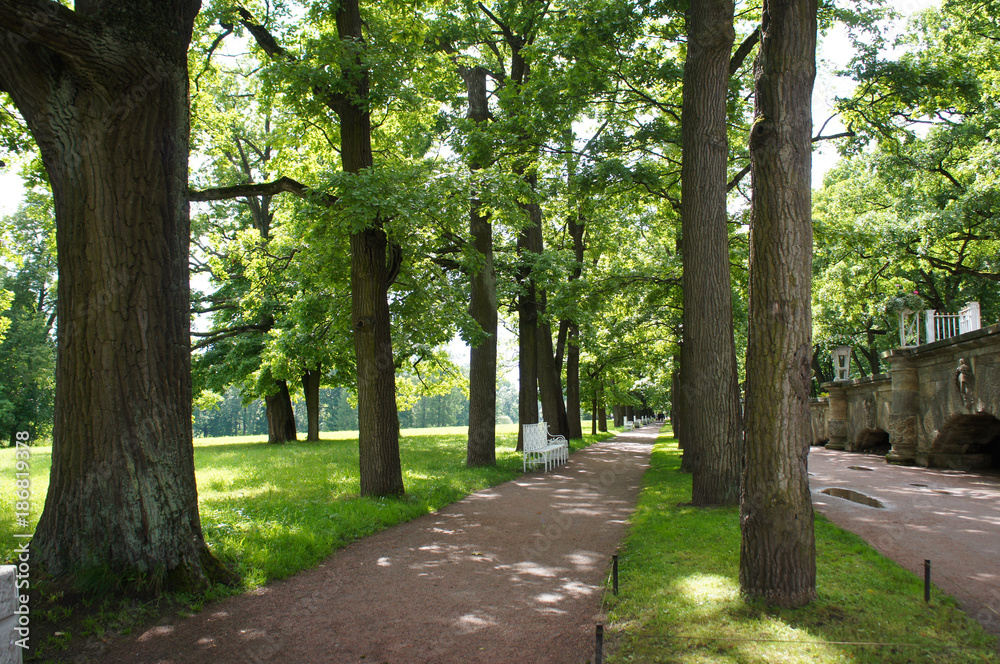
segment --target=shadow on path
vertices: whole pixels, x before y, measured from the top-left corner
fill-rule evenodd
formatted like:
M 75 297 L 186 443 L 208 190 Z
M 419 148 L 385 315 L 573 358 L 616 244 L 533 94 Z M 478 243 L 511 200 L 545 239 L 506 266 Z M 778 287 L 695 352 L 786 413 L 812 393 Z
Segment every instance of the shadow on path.
M 363 539 L 336 552 L 315 569 L 208 607 L 200 615 L 159 626 L 86 655 L 102 662 L 177 664 L 187 663 L 428 662 L 484 663 L 528 661 L 577 664 L 588 661 L 593 654 L 592 635 L 610 562 L 636 501 L 659 427 L 647 426 L 571 454 L 568 464 L 547 473 L 538 471 L 471 495 L 439 511 Z

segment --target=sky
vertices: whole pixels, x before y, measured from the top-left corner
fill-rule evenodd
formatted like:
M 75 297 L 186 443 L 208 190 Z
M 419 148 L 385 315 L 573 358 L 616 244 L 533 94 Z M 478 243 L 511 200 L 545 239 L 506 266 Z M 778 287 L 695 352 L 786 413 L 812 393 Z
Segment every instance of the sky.
M 834 100 L 837 96 L 846 97 L 853 90 L 854 84 L 850 79 L 834 76 L 832 72 L 845 68 L 854 54 L 844 25 L 838 25 L 825 36 L 821 37 L 817 53 L 817 78 L 814 84 L 813 99 L 813 113 L 814 135 L 828 118 L 834 115 L 833 108 Z M 813 154 L 813 188 L 822 186 L 824 174 L 835 165 L 839 159 L 836 147 L 836 140 L 819 143 Z M 928 8 L 940 5 L 941 0 L 893 0 L 890 5 L 902 15 L 907 16 Z M 844 125 L 835 117 L 823 130 L 824 135 L 836 134 L 845 130 Z M 905 26 L 905 18 L 897 26 L 897 30 L 902 30 Z

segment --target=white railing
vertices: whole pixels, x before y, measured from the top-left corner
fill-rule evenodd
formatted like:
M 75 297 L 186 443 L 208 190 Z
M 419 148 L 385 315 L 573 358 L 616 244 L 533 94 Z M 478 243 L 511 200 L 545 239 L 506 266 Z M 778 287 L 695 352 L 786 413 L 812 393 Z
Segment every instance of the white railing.
M 905 310 L 900 312 L 900 346 L 904 348 L 917 346 L 920 344 L 919 337 L 919 312 Z
M 931 343 L 935 341 L 949 338 L 972 331 L 981 329 L 980 306 L 978 302 L 970 302 L 957 314 L 940 314 L 933 310 L 925 311 L 925 338 L 924 343 Z

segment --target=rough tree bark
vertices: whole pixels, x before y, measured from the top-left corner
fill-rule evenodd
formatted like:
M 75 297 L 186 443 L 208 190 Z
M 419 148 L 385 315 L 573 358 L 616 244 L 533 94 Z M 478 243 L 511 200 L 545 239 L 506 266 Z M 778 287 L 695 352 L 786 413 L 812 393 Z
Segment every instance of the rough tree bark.
M 297 435 L 293 409 L 287 383 L 283 380 L 274 381 L 278 389 L 275 393 L 265 396 L 265 405 L 267 412 L 268 434 L 268 443 L 273 444 L 279 444 L 296 441 Z
M 390 261 L 398 265 L 397 249 L 390 250 L 382 219 L 377 219 L 368 227 L 350 236 L 351 267 L 352 317 L 357 368 L 361 495 L 366 496 L 400 495 L 404 493 L 399 447 L 399 424 L 395 388 L 395 370 L 391 340 L 388 292 L 396 267 L 390 266 Z M 365 43 L 358 0 L 341 0 L 336 15 L 337 28 L 345 53 L 343 57 L 344 81 L 349 87 L 350 94 L 340 95 L 335 106 L 340 122 L 342 169 L 348 173 L 358 173 L 373 166 L 370 111 L 367 102 L 369 91 L 369 74 L 363 55 Z
M 591 403 L 591 435 L 596 435 L 598 432 L 598 401 L 597 390 L 595 389 L 592 394 Z
M 307 441 L 319 441 L 319 393 L 322 377 L 322 367 L 318 365 L 314 368 L 305 370 L 302 377 L 302 382 L 307 414 Z
M 188 146 L 187 49 L 200 4 L 197 0 L 77 1 L 75 12 L 49 0 L 0 0 L 0 49 L 4 54 L 0 88 L 9 93 L 37 142 L 54 195 L 59 275 L 56 386 L 51 475 L 45 504 L 32 543 L 32 561 L 55 576 L 68 575 L 86 565 L 149 578 L 152 587 L 197 587 L 216 579 L 232 578 L 205 546 L 199 519 L 192 447 L 189 315 L 187 169 Z
M 579 370 L 580 355 L 579 340 L 579 327 L 576 321 L 569 321 L 566 336 L 566 400 L 568 427 L 568 433 L 567 437 L 571 439 L 582 438 L 580 399 L 581 401 Z M 569 277 L 571 283 L 581 277 L 584 263 L 584 237 L 585 223 L 575 215 L 571 215 L 568 224 L 569 233 L 573 241 L 575 266 Z M 596 418 L 596 413 L 592 411 L 592 418 Z
M 566 413 L 568 429 L 567 438 L 572 439 L 579 439 L 583 438 L 581 416 L 581 393 L 579 373 L 580 361 L 579 334 L 579 328 L 575 323 L 571 323 L 568 334 L 567 344 L 566 377 Z
M 682 384 L 685 421 L 683 441 L 685 457 L 691 456 L 693 505 L 737 504 L 739 497 L 742 429 L 732 316 L 727 203 L 727 99 L 730 58 L 735 35 L 733 24 L 734 6 L 732 0 L 712 0 L 692 3 L 687 13 L 688 51 L 684 76 L 682 122 L 683 157 L 682 166 L 683 303 Z
M 809 391 L 811 347 L 811 96 L 815 70 L 817 0 L 764 0 L 760 52 L 755 69 L 755 119 L 751 133 L 752 199 L 749 317 L 750 326 L 747 365 L 746 454 L 741 501 L 741 527 L 740 586 L 745 598 L 783 607 L 802 606 L 816 597 L 815 545 L 807 466 L 810 437 Z
M 493 248 L 492 227 L 489 214 L 484 214 L 478 196 L 474 194 L 471 201 L 470 216 L 470 231 L 474 247 L 483 257 L 482 267 L 470 275 L 471 286 L 469 312 L 485 334 L 481 342 L 470 349 L 469 403 L 469 425 L 467 449 L 467 466 L 495 465 L 496 461 L 496 386 L 498 317 L 497 312 L 496 278 L 493 262 Z M 486 123 L 489 118 L 487 87 L 487 69 L 480 67 L 469 68 L 461 67 L 460 72 L 466 84 L 469 106 L 468 117 L 478 125 Z M 470 169 L 474 172 L 483 168 L 485 159 L 481 156 L 470 157 Z
M 518 296 L 519 382 L 519 424 L 538 423 L 538 321 L 537 290 L 531 275 L 530 264 L 522 259 L 518 275 L 521 291 Z M 526 253 L 542 253 L 541 208 L 536 204 L 523 205 L 531 220 L 530 225 L 520 231 L 517 238 L 518 255 L 523 257 Z M 523 450 L 523 433 L 519 425 L 517 451 Z
M 598 430 L 601 432 L 608 432 L 607 421 L 606 400 L 605 398 L 603 381 L 599 381 L 598 408 Z
M 539 315 L 536 329 L 537 343 L 538 381 L 543 417 L 553 435 L 568 436 L 568 426 L 566 406 L 563 397 L 560 368 L 556 365 L 553 349 L 551 324 L 543 318 L 546 306 L 546 296 L 544 291 L 538 290 L 539 298 L 538 307 Z M 542 236 L 540 227 L 537 235 Z

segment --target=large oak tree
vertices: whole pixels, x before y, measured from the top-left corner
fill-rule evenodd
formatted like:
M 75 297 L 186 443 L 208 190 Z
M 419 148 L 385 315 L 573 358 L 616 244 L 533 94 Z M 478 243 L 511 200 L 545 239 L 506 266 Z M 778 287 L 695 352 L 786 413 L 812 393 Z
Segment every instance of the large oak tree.
M 37 142 L 54 195 L 59 279 L 56 385 L 51 477 L 45 506 L 32 541 L 33 558 L 50 573 L 63 576 L 85 565 L 138 574 L 175 586 L 206 583 L 221 568 L 205 546 L 198 513 L 191 433 L 188 249 L 188 101 L 187 50 L 200 0 L 78 0 L 73 11 L 52 0 L 0 0 L 0 49 L 6 56 L 0 72 L 0 89 L 9 93 Z
M 356 359 L 359 424 L 359 452 L 362 496 L 401 495 L 404 491 L 399 450 L 399 426 L 388 292 L 401 267 L 402 252 L 400 247 L 389 239 L 385 227 L 387 220 L 377 211 L 372 218 L 350 233 L 351 322 Z M 339 42 L 335 51 L 337 76 L 311 87 L 312 97 L 335 114 L 339 122 L 341 167 L 357 186 L 374 173 L 375 165 L 372 146 L 371 73 L 368 57 L 371 47 L 366 38 L 359 0 L 342 0 L 333 12 Z M 265 26 L 257 23 L 247 11 L 240 9 L 240 22 L 252 34 L 263 51 L 279 62 L 296 62 L 296 58 L 277 43 Z M 315 196 L 328 206 L 334 206 L 338 200 L 328 194 Z M 309 195 L 301 185 L 288 191 L 297 195 Z
M 738 503 L 742 435 L 738 380 L 732 316 L 726 174 L 729 154 L 727 135 L 727 99 L 731 51 L 734 40 L 733 3 L 728 0 L 693 3 L 687 13 L 688 51 L 684 77 L 682 127 L 683 145 L 682 178 L 683 296 L 684 300 L 681 387 L 686 425 L 684 432 L 685 456 L 691 455 L 693 477 L 692 502 L 697 505 Z
M 815 598 L 815 547 L 812 506 L 807 473 L 807 457 L 810 443 L 811 277 L 812 226 L 811 215 L 811 97 L 815 71 L 817 0 L 764 0 L 761 30 L 761 48 L 755 68 L 755 118 L 749 141 L 753 176 L 750 269 L 750 330 L 747 361 L 746 452 L 741 493 L 741 530 L 740 583 L 743 596 L 780 606 L 801 606 Z
M 482 330 L 482 337 L 470 347 L 469 404 L 469 424 L 467 450 L 467 466 L 492 465 L 496 464 L 496 384 L 498 316 L 493 244 L 493 230 L 489 211 L 485 209 L 479 197 L 479 192 L 475 190 L 470 203 L 470 234 L 475 251 L 482 256 L 482 265 L 470 271 L 470 290 L 469 313 Z M 488 71 L 481 66 L 463 67 L 459 71 L 466 85 L 468 100 L 468 119 L 478 128 L 487 123 L 490 117 L 487 82 Z M 483 169 L 490 158 L 481 147 L 469 156 L 469 167 L 474 173 Z

